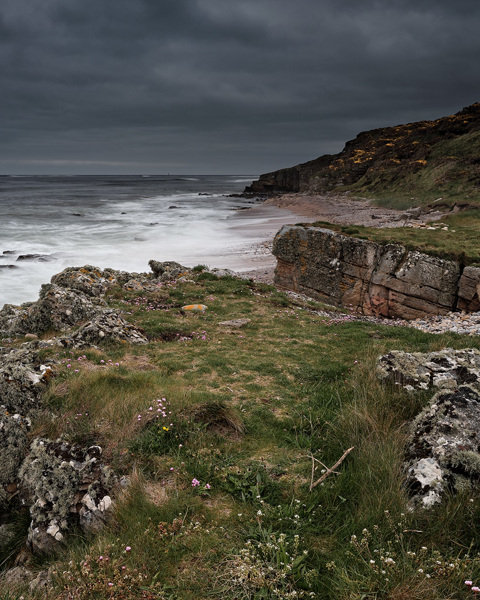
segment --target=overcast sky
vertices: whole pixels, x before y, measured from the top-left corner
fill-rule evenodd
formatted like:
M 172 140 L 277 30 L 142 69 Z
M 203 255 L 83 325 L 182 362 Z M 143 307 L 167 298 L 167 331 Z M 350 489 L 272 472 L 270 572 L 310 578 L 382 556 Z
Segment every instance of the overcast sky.
M 480 99 L 480 0 L 0 0 L 0 174 L 101 173 L 155 173 L 256 174 L 288 166 L 341 150 L 345 142 L 362 130 L 448 115 Z

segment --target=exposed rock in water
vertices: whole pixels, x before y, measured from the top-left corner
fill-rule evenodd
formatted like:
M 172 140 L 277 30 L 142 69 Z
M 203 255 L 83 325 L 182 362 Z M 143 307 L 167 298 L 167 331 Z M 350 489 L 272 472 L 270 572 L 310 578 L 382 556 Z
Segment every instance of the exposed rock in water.
M 30 507 L 31 522 L 28 541 L 34 552 L 46 553 L 56 549 L 63 541 L 71 525 L 76 524 L 86 531 L 95 531 L 105 522 L 112 504 L 112 489 L 116 481 L 113 472 L 100 461 L 102 450 L 98 445 L 85 449 L 60 440 L 54 441 L 38 438 L 33 443 L 19 473 L 19 484 L 20 500 Z
M 19 255 L 16 260 L 19 261 L 30 261 L 47 262 L 53 260 L 51 256 L 47 255 L 35 254 L 27 254 L 23 255 Z
M 413 422 L 406 455 L 405 468 L 407 472 L 407 484 L 411 497 L 410 504 L 411 508 L 419 507 L 428 508 L 441 501 L 443 495 L 447 490 L 458 492 L 478 486 L 480 481 L 480 459 L 479 448 L 480 414 L 480 396 L 477 390 L 465 385 L 453 390 L 442 390 L 435 395 L 430 404 Z
M 412 353 L 394 350 L 385 355 L 379 357 L 377 364 L 377 374 L 381 380 L 388 381 L 401 386 L 408 390 L 449 387 L 453 389 L 462 384 L 469 384 L 480 388 L 480 351 L 476 349 L 465 349 L 459 350 L 445 349 L 440 351 L 428 353 L 422 353 L 418 352 Z
M 325 228 L 306 226 L 284 226 L 275 236 L 272 253 L 278 258 L 274 281 L 279 287 L 308 295 L 337 306 L 347 307 L 362 314 L 383 317 L 392 317 L 411 320 L 428 315 L 443 315 L 458 307 L 468 310 L 475 310 L 479 302 L 480 280 L 480 269 L 468 271 L 469 276 L 461 277 L 462 271 L 459 263 L 415 251 L 410 251 L 400 244 L 381 244 L 337 233 Z M 479 276 L 475 286 L 475 276 Z

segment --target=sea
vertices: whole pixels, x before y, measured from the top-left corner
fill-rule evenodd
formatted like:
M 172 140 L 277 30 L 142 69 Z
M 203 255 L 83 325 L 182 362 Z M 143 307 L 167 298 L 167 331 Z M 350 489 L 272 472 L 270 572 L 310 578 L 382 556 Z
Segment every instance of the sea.
M 0 308 L 6 303 L 17 304 L 37 299 L 40 286 L 67 266 L 93 265 L 102 268 L 108 267 L 135 272 L 149 272 L 148 261 L 154 259 L 159 261 L 174 260 L 186 266 L 204 264 L 210 267 L 231 268 L 238 266 L 239 255 L 244 255 L 244 266 L 248 269 L 248 256 L 254 244 L 262 241 L 262 231 L 248 232 L 248 210 L 255 200 L 236 196 L 258 176 L 254 175 L 238 176 L 196 176 L 153 175 L 149 176 L 0 176 Z

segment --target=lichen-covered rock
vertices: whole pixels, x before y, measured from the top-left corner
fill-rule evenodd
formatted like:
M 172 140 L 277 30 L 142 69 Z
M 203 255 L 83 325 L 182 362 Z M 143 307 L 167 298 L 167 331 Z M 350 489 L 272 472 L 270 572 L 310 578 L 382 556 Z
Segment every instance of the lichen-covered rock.
M 112 269 L 106 269 L 102 270 L 89 264 L 82 267 L 70 267 L 58 274 L 54 275 L 51 279 L 51 283 L 60 287 L 74 289 L 80 291 L 88 296 L 99 297 L 103 295 L 106 291 L 116 283 L 119 272 Z
M 443 493 L 447 490 L 456 492 L 478 486 L 480 481 L 480 396 L 478 391 L 466 385 L 453 390 L 442 390 L 435 395 L 428 407 L 417 416 L 411 427 L 411 434 L 407 448 L 405 467 L 407 474 L 407 485 L 411 497 L 410 506 L 427 508 L 441 501 Z
M 25 303 L 20 306 L 9 304 L 4 304 L 3 308 L 0 311 L 0 337 L 4 338 L 4 339 L 17 333 L 24 333 L 21 329 L 21 323 L 26 320 L 28 312 L 28 308 L 34 304 L 32 303 Z
M 167 281 L 173 279 L 189 274 L 191 271 L 190 269 L 178 263 L 173 261 L 169 261 L 159 262 L 152 259 L 148 263 L 155 277 L 163 281 Z
M 0 414 L 0 513 L 6 508 L 8 501 L 16 491 L 16 480 L 18 471 L 23 460 L 24 460 L 28 444 L 27 432 L 30 425 L 29 420 L 18 414 L 6 414 Z
M 42 333 L 49 330 L 64 331 L 82 322 L 92 318 L 102 310 L 106 305 L 103 300 L 89 296 L 78 290 L 60 287 L 52 284 L 42 286 L 39 299 L 28 311 L 27 321 L 28 333 Z
M 128 291 L 149 292 L 155 292 L 159 290 L 159 286 L 163 283 L 157 279 L 153 279 L 151 275 L 148 276 L 138 275 L 135 277 L 133 277 L 123 284 L 123 289 Z
M 64 539 L 70 526 L 75 523 L 89 530 L 98 529 L 104 522 L 112 505 L 112 489 L 115 483 L 115 477 L 112 471 L 101 463 L 100 459 L 102 451 L 99 446 L 93 446 L 87 449 L 59 440 L 55 442 L 37 437 L 31 445 L 30 452 L 23 464 L 19 473 L 19 489 L 21 502 L 30 507 L 31 522 L 28 539 L 33 551 L 43 553 L 53 551 Z
M 40 365 L 36 354 L 29 349 L 15 349 L 0 352 L 0 408 L 12 414 L 17 413 L 26 417 L 31 410 L 35 409 L 52 373 L 52 369 L 44 365 Z
M 64 331 L 86 320 L 91 318 L 106 306 L 104 300 L 85 295 L 82 291 L 65 288 L 52 284 L 42 285 L 38 302 L 24 304 L 18 308 L 7 304 L 0 312 L 0 329 L 2 335 L 35 334 L 40 334 L 51 330 Z
M 422 353 L 418 352 L 412 353 L 394 350 L 385 355 L 379 357 L 377 364 L 377 374 L 382 381 L 389 381 L 410 390 L 448 387 L 453 388 L 461 384 L 468 384 L 480 387 L 480 352 L 475 349 L 465 349 L 459 350 L 445 349 L 440 351 L 428 353 Z
M 70 336 L 66 337 L 60 339 L 60 343 L 66 347 L 70 347 L 81 348 L 87 346 L 97 345 L 103 342 L 110 341 L 117 341 L 136 344 L 145 344 L 149 341 L 140 330 L 125 320 L 112 309 L 107 309 L 90 321 L 86 323 Z

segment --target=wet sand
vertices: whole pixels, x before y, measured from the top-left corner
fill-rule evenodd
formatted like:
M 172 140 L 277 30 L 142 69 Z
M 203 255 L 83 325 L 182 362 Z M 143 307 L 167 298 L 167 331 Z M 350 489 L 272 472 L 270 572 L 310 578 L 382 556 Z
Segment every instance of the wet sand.
M 322 221 L 346 225 L 346 224 L 385 227 L 401 226 L 405 224 L 399 219 L 403 211 L 373 207 L 368 200 L 354 199 L 343 196 L 311 196 L 300 194 L 286 194 L 266 200 L 263 204 L 244 210 L 238 211 L 232 219 L 231 229 L 242 233 L 246 239 L 262 237 L 263 241 L 245 245 L 239 253 L 230 257 L 230 268 L 259 281 L 272 283 L 276 260 L 271 251 L 274 236 L 283 225 Z

